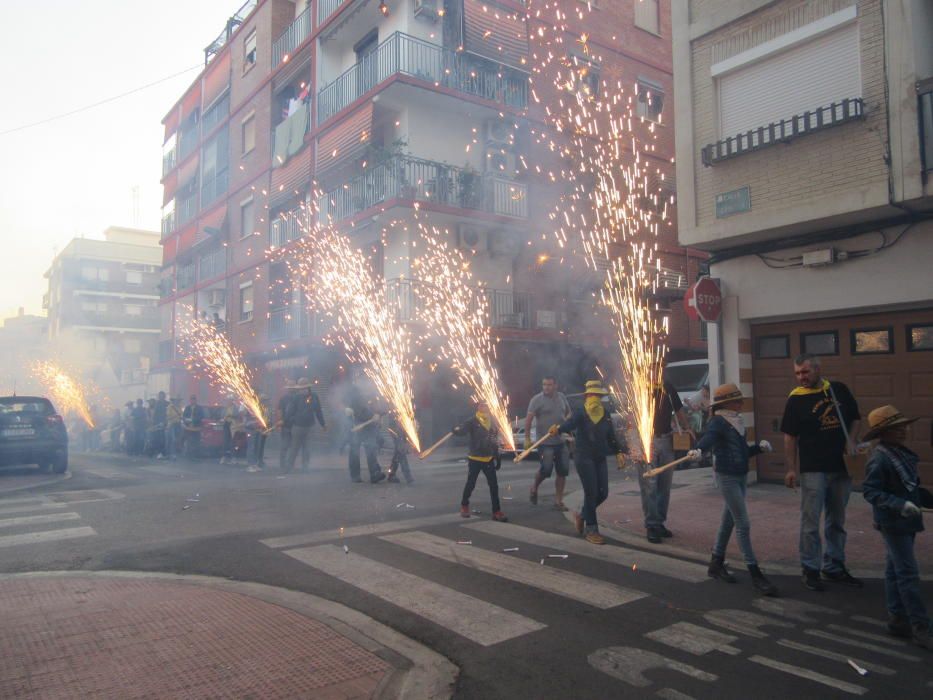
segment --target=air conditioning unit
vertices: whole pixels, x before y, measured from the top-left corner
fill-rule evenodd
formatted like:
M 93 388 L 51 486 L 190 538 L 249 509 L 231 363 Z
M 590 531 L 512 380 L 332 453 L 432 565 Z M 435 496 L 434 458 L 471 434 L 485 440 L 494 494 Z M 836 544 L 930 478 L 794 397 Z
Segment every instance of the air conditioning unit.
M 556 311 L 540 309 L 536 311 L 536 327 L 540 329 L 557 329 L 558 325 L 558 315 Z
M 221 308 L 225 306 L 226 300 L 226 290 L 222 289 L 211 289 L 209 292 L 208 304 L 210 308 Z
M 457 230 L 457 247 L 464 250 L 480 251 L 485 247 L 486 241 L 486 235 L 483 230 L 475 226 L 460 224 Z
M 510 256 L 516 256 L 521 248 L 521 243 L 515 233 L 499 231 L 489 235 L 489 247 L 490 251 L 493 255 Z
M 485 160 L 485 171 L 489 173 L 498 174 L 502 176 L 514 176 L 516 172 L 516 160 L 515 156 L 512 152 L 501 147 L 492 147 L 486 149 Z
M 486 140 L 488 145 L 506 148 L 511 148 L 513 140 L 513 134 L 512 125 L 507 121 L 500 119 L 491 119 L 486 121 Z
M 420 17 L 433 22 L 436 22 L 440 15 L 440 6 L 443 0 L 415 0 L 414 13 L 414 17 Z

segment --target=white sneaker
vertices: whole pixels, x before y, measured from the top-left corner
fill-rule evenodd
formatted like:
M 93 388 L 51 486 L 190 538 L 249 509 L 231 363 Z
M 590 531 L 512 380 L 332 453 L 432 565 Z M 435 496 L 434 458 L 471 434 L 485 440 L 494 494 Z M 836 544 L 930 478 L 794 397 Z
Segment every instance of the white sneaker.
M 252 473 L 254 473 L 262 471 L 261 469 L 254 465 L 251 465 L 247 467 L 246 471 Z

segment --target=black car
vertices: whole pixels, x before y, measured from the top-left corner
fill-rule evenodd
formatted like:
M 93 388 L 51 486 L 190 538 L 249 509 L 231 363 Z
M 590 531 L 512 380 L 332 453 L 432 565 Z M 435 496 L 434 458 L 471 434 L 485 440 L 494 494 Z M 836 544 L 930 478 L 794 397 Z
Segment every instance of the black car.
M 68 464 L 68 437 L 62 416 L 57 414 L 51 402 L 47 398 L 30 396 L 0 396 L 0 466 L 36 464 L 55 473 L 66 472 Z

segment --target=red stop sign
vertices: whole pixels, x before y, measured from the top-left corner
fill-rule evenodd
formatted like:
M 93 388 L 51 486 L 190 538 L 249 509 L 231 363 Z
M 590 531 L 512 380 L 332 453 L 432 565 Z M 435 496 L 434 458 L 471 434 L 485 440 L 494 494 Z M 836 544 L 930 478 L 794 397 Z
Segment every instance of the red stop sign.
M 718 281 L 705 277 L 697 281 L 687 292 L 684 299 L 685 309 L 689 317 L 709 322 L 717 322 L 720 318 L 722 306 L 722 296 Z

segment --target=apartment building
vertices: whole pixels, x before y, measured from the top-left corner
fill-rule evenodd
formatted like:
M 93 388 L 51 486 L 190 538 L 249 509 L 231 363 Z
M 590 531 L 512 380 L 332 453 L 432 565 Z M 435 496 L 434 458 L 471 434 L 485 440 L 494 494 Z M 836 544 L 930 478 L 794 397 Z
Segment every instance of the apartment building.
M 785 399 L 793 385 L 792 358 L 801 351 L 821 355 L 825 374 L 850 385 L 864 412 L 889 402 L 922 421 L 912 425 L 910 447 L 920 454 L 923 479 L 933 478 L 930 411 L 933 386 L 933 288 L 929 267 L 933 235 L 933 6 L 926 0 L 693 0 L 674 4 L 673 18 L 680 243 L 709 251 L 711 276 L 720 280 L 725 298 L 721 336 L 711 338 L 710 357 L 718 381 L 738 381 L 751 399 L 746 407 L 757 437 L 769 439 L 778 451 L 759 461 L 759 477 L 776 481 L 785 473 L 779 426 Z
M 337 223 L 366 251 L 400 308 L 400 324 L 413 321 L 417 301 L 417 242 L 422 228 L 443 230 L 473 261 L 472 269 L 489 299 L 501 373 L 516 407 L 526 403 L 544 371 L 559 371 L 568 382 L 578 381 L 586 363 L 611 345 L 607 329 L 580 331 L 593 311 L 593 285 L 579 284 L 562 270 L 547 215 L 556 202 L 553 186 L 520 165 L 536 157 L 529 132 L 546 121 L 543 109 L 529 97 L 530 40 L 540 19 L 529 18 L 525 0 L 310 0 L 263 0 L 242 6 L 207 50 L 205 69 L 165 116 L 162 336 L 159 371 L 174 393 L 192 392 L 211 399 L 209 386 L 186 371 L 175 347 L 180 328 L 193 314 L 215 319 L 256 368 L 264 391 L 277 393 L 285 377 L 302 371 L 316 377 L 322 390 L 341 377 L 345 359 L 321 341 L 327 329 L 290 283 L 284 262 L 302 234 L 300 208 L 313 200 L 322 215 Z M 595 2 L 577 29 L 599 48 L 602 70 L 642 83 L 657 95 L 673 94 L 669 2 Z M 672 227 L 661 240 L 666 281 L 658 298 L 677 316 L 681 310 L 675 300 L 693 279 L 704 254 L 679 248 Z M 417 404 L 448 428 L 438 411 L 451 404 L 449 382 L 436 377 L 417 382 Z M 668 168 L 673 154 L 673 130 L 659 96 L 651 118 L 661 134 L 654 157 Z M 675 321 L 672 343 L 683 355 L 706 353 L 701 327 Z
M 47 310 L 49 347 L 83 370 L 115 402 L 144 396 L 150 369 L 156 360 L 159 335 L 158 303 L 161 262 L 160 236 L 158 232 L 111 226 L 103 232 L 103 240 L 74 238 L 54 259 L 45 276 L 48 280 L 48 290 L 43 299 L 43 308 Z
M 15 392 L 21 395 L 43 390 L 42 385 L 36 381 L 24 370 L 33 360 L 44 355 L 48 344 L 48 322 L 45 316 L 26 314 L 24 308 L 20 307 L 16 316 L 4 319 L 0 332 L 0 392 L 5 395 Z

